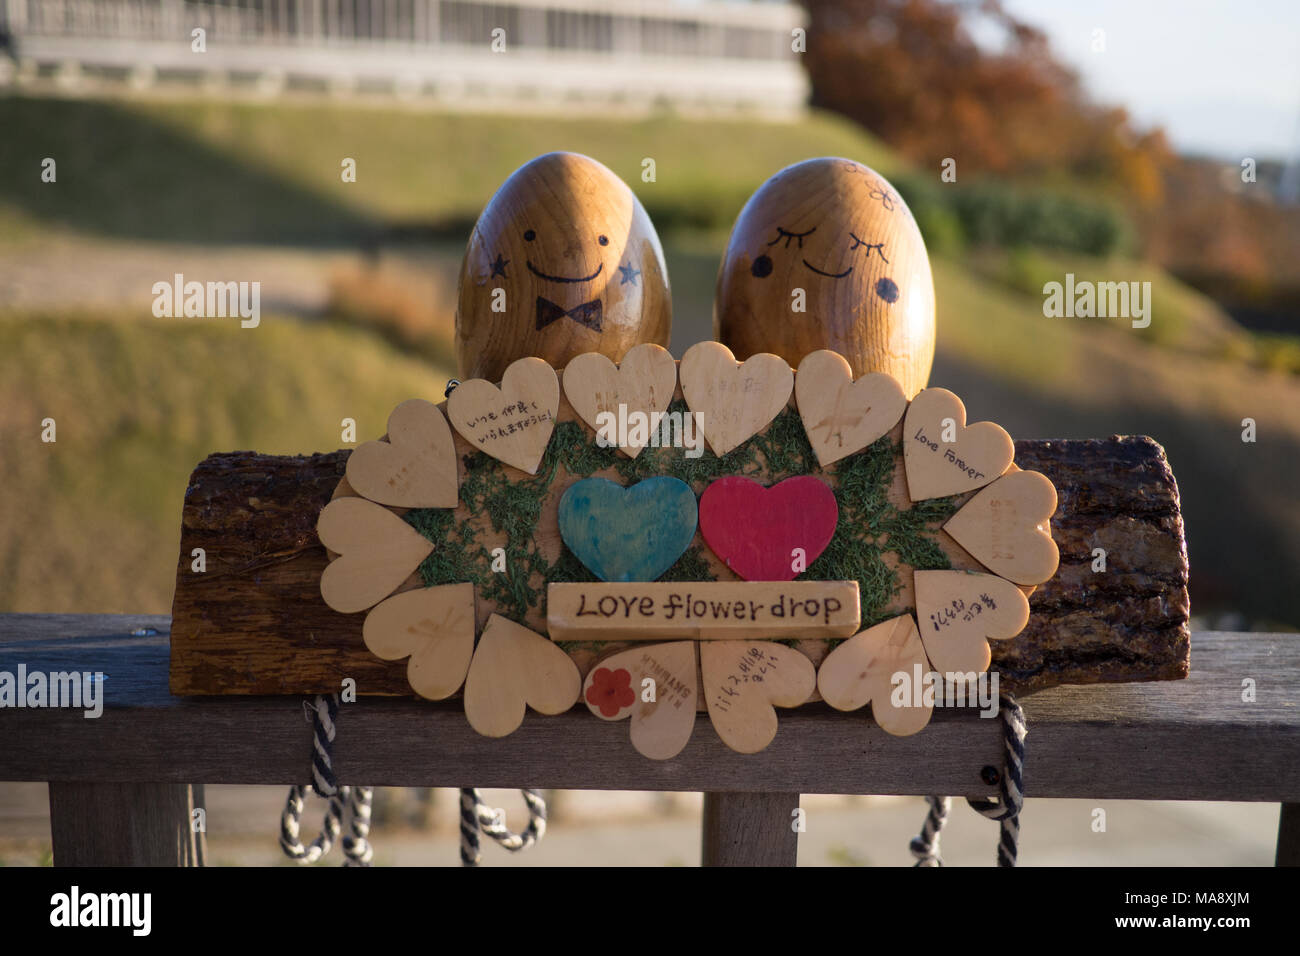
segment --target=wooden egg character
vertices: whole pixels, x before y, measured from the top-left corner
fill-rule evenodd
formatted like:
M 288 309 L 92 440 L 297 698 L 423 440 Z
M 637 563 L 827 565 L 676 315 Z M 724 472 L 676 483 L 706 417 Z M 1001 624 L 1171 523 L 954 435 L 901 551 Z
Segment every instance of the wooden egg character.
M 456 327 L 456 352 L 461 377 L 499 381 L 507 365 L 523 356 L 538 356 L 559 369 L 577 354 L 596 350 L 617 363 L 634 344 L 650 343 L 668 346 L 671 324 L 671 303 L 663 251 L 652 223 L 630 188 L 605 166 L 586 156 L 563 151 L 540 155 L 514 172 L 489 202 L 472 231 L 461 272 Z
M 805 355 L 819 349 L 834 349 L 848 360 L 856 377 L 879 370 L 895 376 L 910 399 L 927 384 L 933 358 L 935 338 L 935 300 L 929 260 L 917 225 L 903 201 L 884 178 L 862 164 L 839 158 L 817 158 L 786 167 L 762 185 L 746 203 L 732 231 L 718 279 L 714 310 L 714 335 L 742 360 L 757 352 L 774 352 L 796 367 Z

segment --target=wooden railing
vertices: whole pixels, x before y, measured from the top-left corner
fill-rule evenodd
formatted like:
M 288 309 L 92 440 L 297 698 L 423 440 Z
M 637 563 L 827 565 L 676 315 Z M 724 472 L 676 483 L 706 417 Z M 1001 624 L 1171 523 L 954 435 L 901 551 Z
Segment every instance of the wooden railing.
M 555 718 L 529 714 L 520 730 L 501 741 L 480 737 L 469 728 L 458 704 L 364 697 L 341 710 L 334 758 L 341 782 L 386 786 L 460 786 L 705 791 L 703 847 L 706 865 L 794 864 L 797 843 L 789 821 L 802 793 L 988 795 L 980 771 L 1001 764 L 1000 723 L 965 712 L 937 711 L 929 727 L 915 737 L 890 738 L 861 713 L 840 715 L 816 704 L 781 713 L 781 730 L 767 751 L 748 757 L 726 750 L 702 716 L 687 750 L 669 762 L 650 762 L 630 748 L 625 725 L 603 723 L 580 708 Z M 307 782 L 310 735 L 299 698 L 174 698 L 168 691 L 168 618 L 108 615 L 0 615 L 0 671 L 103 672 L 105 710 L 96 720 L 75 709 L 0 709 L 0 781 L 49 781 L 54 863 L 195 865 L 203 860 L 203 839 L 189 825 L 205 784 L 287 784 Z M 1277 863 L 1300 865 L 1300 634 L 1199 632 L 1193 635 L 1191 677 L 1184 681 L 1052 688 L 1022 700 L 1029 727 L 1024 791 L 1028 797 L 1282 802 Z

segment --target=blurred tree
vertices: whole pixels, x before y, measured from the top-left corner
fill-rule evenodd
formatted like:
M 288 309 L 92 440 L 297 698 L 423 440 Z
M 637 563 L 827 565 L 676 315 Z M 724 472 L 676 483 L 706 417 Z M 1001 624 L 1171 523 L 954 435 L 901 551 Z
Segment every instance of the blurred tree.
M 1124 109 L 1099 107 L 1088 100 L 1076 75 L 1053 57 L 1043 33 L 1006 13 L 997 0 L 957 3 L 934 0 L 808 0 L 809 21 L 807 64 L 815 103 L 861 122 L 916 162 L 933 169 L 946 157 L 956 158 L 960 172 L 1023 175 L 1067 174 L 1120 187 L 1124 194 L 1145 205 L 1162 200 L 1163 173 L 1173 158 L 1161 131 L 1138 134 Z M 1001 49 L 977 43 L 971 31 L 975 23 L 1001 36 Z
M 998 0 L 805 0 L 809 16 L 806 68 L 811 79 L 813 103 L 858 121 L 919 165 L 923 173 L 899 184 L 919 202 L 919 215 L 957 228 L 958 238 L 979 243 L 1057 247 L 1106 255 L 1124 246 L 1105 201 L 1128 208 L 1146 255 L 1242 314 L 1236 305 L 1272 315 L 1269 327 L 1295 329 L 1294 321 L 1279 323 L 1278 315 L 1293 314 L 1300 293 L 1293 262 L 1300 253 L 1300 215 L 1264 184 L 1243 181 L 1239 167 L 1173 153 L 1162 130 L 1138 131 L 1125 109 L 1091 102 L 1077 75 L 1054 58 L 1043 33 L 1007 13 Z M 956 191 L 934 189 L 944 158 L 955 158 L 962 182 L 986 173 L 1028 185 L 1055 185 L 1078 202 L 1064 205 L 1049 192 L 995 187 Z

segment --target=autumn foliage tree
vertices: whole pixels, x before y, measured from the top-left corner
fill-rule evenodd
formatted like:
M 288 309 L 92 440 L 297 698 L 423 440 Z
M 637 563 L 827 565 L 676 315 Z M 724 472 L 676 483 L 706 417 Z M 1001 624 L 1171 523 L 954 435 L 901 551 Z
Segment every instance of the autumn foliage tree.
M 1067 176 L 1118 185 L 1127 196 L 1145 204 L 1162 199 L 1163 170 L 1172 158 L 1161 132 L 1138 133 L 1124 110 L 1090 104 L 1075 74 L 1055 60 L 1042 33 L 1005 12 L 996 0 L 973 3 L 946 3 L 939 0 L 808 0 L 809 23 L 806 65 L 812 83 L 814 104 L 856 119 L 916 162 L 935 169 L 944 158 L 956 158 L 962 171 L 1019 176 Z M 976 43 L 970 27 L 976 20 L 1001 34 L 1001 50 Z
M 943 159 L 955 158 L 964 184 L 984 174 L 1026 185 L 1058 186 L 1085 201 L 1101 199 L 1121 204 L 1139 233 L 1144 254 L 1226 303 L 1293 314 L 1300 291 L 1293 264 L 1300 253 L 1300 217 L 1262 186 L 1243 186 L 1237 166 L 1174 155 L 1161 130 L 1139 131 L 1124 109 L 1092 102 L 1077 75 L 1054 58 L 1043 33 L 1007 13 L 995 0 L 806 0 L 809 20 L 805 66 L 811 79 L 813 104 L 857 120 L 928 172 L 922 179 L 937 183 Z M 1040 230 L 1020 238 L 1011 229 L 1009 241 L 1041 242 Z M 1085 251 L 1090 247 L 1074 235 L 1067 247 Z M 1002 42 L 976 42 L 976 33 Z M 1053 213 L 1077 224 L 1078 215 Z

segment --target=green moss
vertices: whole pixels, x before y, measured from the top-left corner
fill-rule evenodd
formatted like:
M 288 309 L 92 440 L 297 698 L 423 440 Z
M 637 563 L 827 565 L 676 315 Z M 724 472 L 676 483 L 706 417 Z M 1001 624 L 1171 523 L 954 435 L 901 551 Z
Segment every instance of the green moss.
M 856 580 L 859 585 L 862 625 L 866 628 L 893 615 L 890 606 L 901 588 L 898 571 L 883 560 L 886 553 L 892 551 L 903 565 L 929 570 L 950 568 L 949 559 L 939 546 L 933 531 L 954 512 L 952 499 L 939 499 L 917 503 L 911 510 L 900 510 L 888 500 L 895 464 L 903 450 L 886 436 L 859 452 L 849 456 L 831 467 L 836 479 L 835 491 L 840 517 L 833 537 L 827 548 L 798 579 L 803 580 Z
M 757 470 L 758 466 L 753 447 L 742 446 L 719 458 L 707 447 L 697 458 L 689 458 L 676 449 L 661 451 L 661 456 L 667 457 L 666 466 L 667 473 L 684 481 L 698 494 L 713 480 L 729 474 L 746 474 Z
M 444 584 L 469 581 L 482 585 L 482 580 L 479 557 L 490 557 L 482 547 L 475 549 L 476 531 L 471 525 L 454 521 L 454 512 L 446 509 L 415 509 L 405 514 L 405 520 L 419 532 L 439 545 L 420 565 L 419 571 L 426 587 Z
M 725 475 L 748 474 L 759 470 L 760 464 L 756 456 L 757 438 L 719 458 L 706 445 L 699 456 L 690 458 L 683 447 L 646 447 L 634 460 L 619 455 L 615 467 L 624 483 L 630 485 L 653 475 L 665 475 L 676 477 L 690 485 L 697 495 L 712 481 Z M 668 414 L 689 415 L 690 411 L 683 400 L 678 399 L 670 403 Z M 702 435 L 697 438 L 703 444 Z
M 708 561 L 704 555 L 704 546 L 692 546 L 658 579 L 662 581 L 713 581 L 717 579 L 715 575 L 711 573 Z
M 555 582 L 593 582 L 598 580 L 567 547 L 562 550 L 560 558 L 551 567 L 547 579 L 548 583 Z
M 566 641 L 554 641 L 558 647 L 567 654 L 571 655 L 581 650 L 585 650 L 590 651 L 598 655 L 601 651 L 607 642 L 600 642 L 578 641 L 574 640 Z
M 807 474 L 813 471 L 817 465 L 815 454 L 808 439 L 800 417 L 793 408 L 786 408 L 773 421 L 765 433 L 754 437 L 748 444 L 761 453 L 770 471 L 788 476 Z
M 945 570 L 951 567 L 949 558 L 932 535 L 934 529 L 950 516 L 954 510 L 949 503 L 944 510 L 938 510 L 939 518 L 930 517 L 930 509 L 916 508 L 899 512 L 895 510 L 881 520 L 880 524 L 888 550 L 895 552 L 901 562 L 917 570 Z
M 559 422 L 535 477 L 511 481 L 503 465 L 479 451 L 466 456 L 460 494 L 468 515 L 485 515 L 494 533 L 504 537 L 506 571 L 492 572 L 492 556 L 471 523 L 450 510 L 417 509 L 407 513 L 406 521 L 440 546 L 419 567 L 426 585 L 472 580 L 506 617 L 523 623 L 533 609 L 545 614 L 546 585 L 553 582 L 589 582 L 597 579 L 566 547 L 555 562 L 548 562 L 537 546 L 535 532 L 544 502 L 560 473 L 581 478 L 612 468 L 627 486 L 652 475 L 669 474 L 689 483 L 698 496 L 712 480 L 728 475 L 757 475 L 765 471 L 786 476 L 814 473 L 818 464 L 797 412 L 786 408 L 762 434 L 720 458 L 708 450 L 692 459 L 679 447 L 645 448 L 635 460 L 598 445 L 581 423 Z M 899 510 L 888 499 L 900 447 L 886 437 L 829 468 L 839 509 L 839 521 L 829 546 L 798 579 L 803 580 L 853 580 L 859 583 L 863 626 L 870 626 L 892 615 L 889 609 L 901 587 L 898 571 L 884 559 L 891 551 L 902 565 L 924 569 L 945 569 L 951 566 L 934 532 L 954 511 L 952 498 L 923 502 L 908 510 Z M 664 581 L 716 581 L 702 545 L 692 546 L 659 578 Z M 687 414 L 686 404 L 678 400 L 668 410 Z
M 843 459 L 831 467 L 837 481 L 836 494 L 842 520 L 861 525 L 872 534 L 879 533 L 878 522 L 889 508 L 888 495 L 892 479 L 896 454 L 902 454 L 886 436 L 865 449 Z
M 868 536 L 841 520 L 831 541 L 824 552 L 799 576 L 798 580 L 853 580 L 858 582 L 863 626 L 867 626 L 884 618 L 884 611 L 900 588 L 897 573 L 883 561 L 881 548 Z
M 623 458 L 615 448 L 602 448 L 593 440 L 589 440 L 582 425 L 574 421 L 566 421 L 557 424 L 544 459 L 544 464 L 548 461 L 561 464 L 569 474 L 585 478 L 598 471 L 610 468 Z

